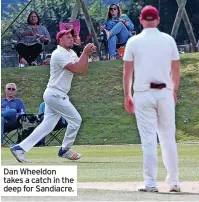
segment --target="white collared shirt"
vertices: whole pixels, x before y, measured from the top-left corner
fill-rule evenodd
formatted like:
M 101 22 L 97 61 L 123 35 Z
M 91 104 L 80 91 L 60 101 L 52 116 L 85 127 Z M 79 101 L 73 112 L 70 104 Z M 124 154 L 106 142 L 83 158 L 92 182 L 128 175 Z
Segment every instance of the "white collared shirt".
M 134 61 L 134 76 L 135 78 L 133 87 L 135 91 L 147 91 L 150 87 L 150 83 L 165 83 L 168 89 L 173 89 L 173 86 L 170 73 L 171 73 L 171 64 L 173 60 L 179 60 L 179 54 L 175 40 L 169 35 L 165 33 L 161 32 L 156 28 L 146 28 L 139 34 L 130 38 L 127 43 L 123 59 L 125 61 Z
M 66 95 L 69 91 L 71 87 L 71 83 L 73 78 L 73 73 L 69 71 L 64 68 L 67 64 L 77 62 L 79 58 L 78 57 L 76 53 L 72 50 L 68 51 L 64 48 L 62 46 L 58 45 L 56 50 L 52 53 L 50 64 L 50 78 L 47 87 L 47 89 L 51 89 L 54 90 L 52 91 L 61 95 Z

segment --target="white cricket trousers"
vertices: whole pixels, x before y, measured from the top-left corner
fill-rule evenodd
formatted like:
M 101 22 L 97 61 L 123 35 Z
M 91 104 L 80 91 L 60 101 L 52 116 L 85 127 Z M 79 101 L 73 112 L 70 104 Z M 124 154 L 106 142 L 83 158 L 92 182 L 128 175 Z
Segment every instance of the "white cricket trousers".
M 69 97 L 64 97 L 56 93 L 53 93 L 53 91 L 47 89 L 44 93 L 43 99 L 44 97 L 45 107 L 44 118 L 42 122 L 26 139 L 22 141 L 19 145 L 25 152 L 27 152 L 39 141 L 50 133 L 55 127 L 61 117 L 62 116 L 67 122 L 68 123 L 65 135 L 62 144 L 62 148 L 65 149 L 70 149 L 74 142 L 82 121 L 81 117 L 75 108 L 69 100 Z
M 138 128 L 141 139 L 143 154 L 143 174 L 145 186 L 150 187 L 156 187 L 156 182 L 158 167 L 157 141 L 157 133 L 159 138 L 162 154 L 162 159 L 167 171 L 167 175 L 166 180 L 170 188 L 175 185 L 179 185 L 178 162 L 178 157 L 176 141 L 175 136 L 176 129 L 175 124 L 175 103 L 172 91 L 166 88 L 160 89 L 150 89 L 146 91 L 142 92 L 134 92 L 134 100 L 135 114 Z

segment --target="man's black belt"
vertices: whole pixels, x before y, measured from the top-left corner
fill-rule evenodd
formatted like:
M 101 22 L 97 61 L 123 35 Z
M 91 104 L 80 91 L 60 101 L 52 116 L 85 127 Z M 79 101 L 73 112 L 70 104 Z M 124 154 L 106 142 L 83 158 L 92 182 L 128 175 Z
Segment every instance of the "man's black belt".
M 166 84 L 164 83 L 157 84 L 153 83 L 150 83 L 150 88 L 155 89 L 159 89 L 166 88 Z

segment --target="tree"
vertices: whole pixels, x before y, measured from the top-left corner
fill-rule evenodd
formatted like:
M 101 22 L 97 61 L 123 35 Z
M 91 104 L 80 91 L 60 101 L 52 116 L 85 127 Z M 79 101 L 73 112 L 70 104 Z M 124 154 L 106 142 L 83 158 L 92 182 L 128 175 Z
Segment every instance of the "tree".
M 161 21 L 159 28 L 160 30 L 169 34 L 171 33 L 172 27 L 174 22 L 178 7 L 176 1 L 174 4 L 174 0 L 132 0 L 130 5 L 121 4 L 122 9 L 123 13 L 127 14 L 134 24 L 136 32 L 139 33 L 142 29 L 142 28 L 139 22 L 140 11 L 143 6 L 148 5 L 152 5 L 159 9 Z M 70 20 L 71 13 L 76 0 L 35 0 L 35 6 L 36 10 L 41 18 L 41 23 L 47 27 L 51 35 L 53 40 L 58 29 L 59 22 L 65 22 Z M 103 0 L 89 0 L 88 11 L 90 16 L 96 32 L 99 31 L 98 27 L 103 23 L 106 17 L 107 9 L 107 5 L 103 4 Z M 199 15 L 198 11 L 199 5 L 199 0 L 192 0 L 187 2 L 186 9 L 197 40 L 199 38 Z M 4 13 L 4 17 L 2 19 L 2 31 L 7 27 L 9 23 L 13 20 L 18 13 L 24 6 L 19 3 L 18 8 L 12 8 L 10 5 L 10 9 L 12 9 L 12 13 Z M 24 23 L 33 6 L 31 5 L 22 13 L 18 20 L 14 23 L 7 36 L 12 35 L 21 23 Z M 185 23 L 181 23 L 176 39 L 179 44 L 183 43 L 188 37 L 184 24 Z M 88 31 L 85 24 L 84 19 L 84 14 L 80 11 L 77 18 L 81 20 L 81 33 L 84 39 L 87 35 Z

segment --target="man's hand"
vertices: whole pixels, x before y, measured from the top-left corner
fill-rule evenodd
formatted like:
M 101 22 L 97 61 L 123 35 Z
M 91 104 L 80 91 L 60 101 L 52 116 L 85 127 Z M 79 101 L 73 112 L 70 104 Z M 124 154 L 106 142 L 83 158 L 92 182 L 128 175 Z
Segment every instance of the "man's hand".
M 177 92 L 179 88 L 180 76 L 180 61 L 178 60 L 174 60 L 173 62 L 172 60 L 171 69 L 171 77 L 173 84 L 173 94 L 175 102 L 176 104 L 177 102 Z
M 125 101 L 124 105 L 125 103 L 125 108 L 128 113 L 130 114 L 134 114 L 135 113 L 134 109 L 134 105 L 132 96 L 127 96 L 125 97 Z
M 84 49 L 84 52 L 89 55 L 96 51 L 96 46 L 92 43 L 90 43 L 86 45 Z

